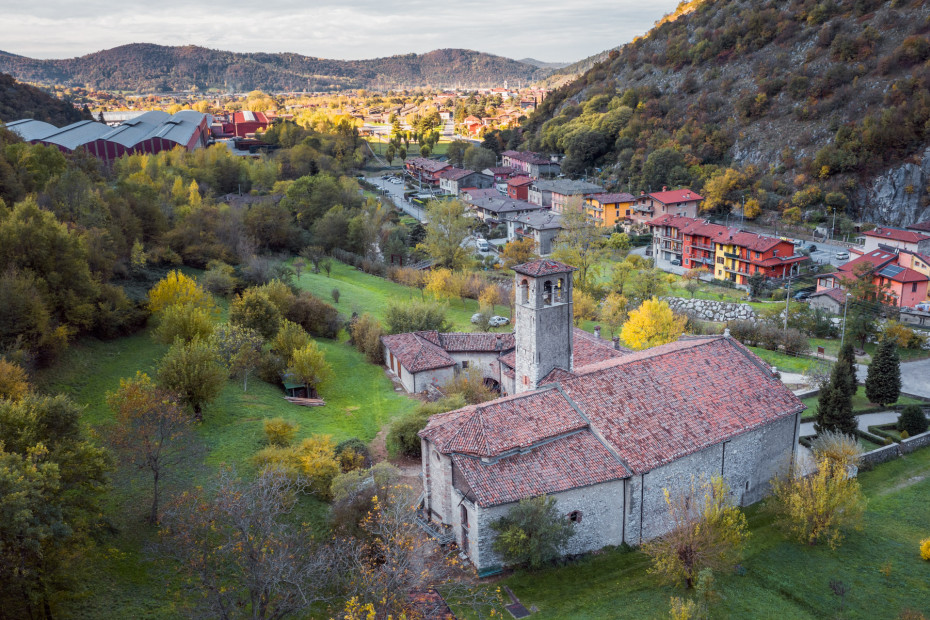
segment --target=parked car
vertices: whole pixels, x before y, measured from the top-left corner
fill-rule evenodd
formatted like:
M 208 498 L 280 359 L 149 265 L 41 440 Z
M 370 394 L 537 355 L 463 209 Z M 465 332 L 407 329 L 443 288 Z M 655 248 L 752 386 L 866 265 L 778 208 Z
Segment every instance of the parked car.
M 799 301 L 807 299 L 811 294 L 811 292 L 809 291 L 800 291 L 794 295 L 792 299 Z
M 681 266 L 682 263 L 680 259 L 675 258 L 670 261 L 671 265 L 676 266 Z
M 922 302 L 915 305 L 915 310 L 917 310 L 923 312 L 930 312 L 930 302 Z
M 486 239 L 476 239 L 476 246 L 479 251 L 486 252 L 490 250 L 490 245 Z
M 797 239 L 792 241 L 792 243 L 796 246 L 802 246 L 804 243 L 804 241 L 799 239 Z
M 510 323 L 510 321 L 508 318 L 496 315 L 495 315 L 490 318 L 489 323 L 492 327 L 498 327 L 506 325 Z
M 473 314 L 470 320 L 472 324 L 476 324 L 480 323 L 482 317 L 482 313 L 478 312 L 480 313 L 477 313 Z
M 817 246 L 813 244 L 810 244 L 804 248 L 806 251 L 811 253 L 816 251 L 817 250 Z
M 838 260 L 848 260 L 850 256 L 848 251 L 842 251 L 835 254 L 835 258 Z

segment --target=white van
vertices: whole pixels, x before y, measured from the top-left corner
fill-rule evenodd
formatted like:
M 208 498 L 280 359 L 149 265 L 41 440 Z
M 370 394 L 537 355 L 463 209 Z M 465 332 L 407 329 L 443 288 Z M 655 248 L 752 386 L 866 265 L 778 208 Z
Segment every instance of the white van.
M 486 239 L 476 239 L 476 245 L 477 249 L 482 252 L 486 252 L 490 250 L 490 245 Z

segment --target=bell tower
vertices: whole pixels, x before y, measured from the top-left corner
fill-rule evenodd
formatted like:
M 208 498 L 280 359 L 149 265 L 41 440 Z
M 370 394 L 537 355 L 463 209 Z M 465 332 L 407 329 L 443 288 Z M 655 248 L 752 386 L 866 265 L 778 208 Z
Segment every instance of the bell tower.
M 536 389 L 542 379 L 556 367 L 571 371 L 573 364 L 573 330 L 572 273 L 576 268 L 556 261 L 542 259 L 515 266 L 515 337 L 516 341 L 515 362 L 515 393 Z

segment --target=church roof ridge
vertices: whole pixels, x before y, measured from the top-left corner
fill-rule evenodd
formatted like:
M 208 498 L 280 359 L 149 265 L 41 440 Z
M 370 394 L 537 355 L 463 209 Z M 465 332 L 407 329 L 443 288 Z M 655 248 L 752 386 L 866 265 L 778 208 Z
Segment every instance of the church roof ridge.
M 561 273 L 570 273 L 577 270 L 576 267 L 550 259 L 539 259 L 522 264 L 517 265 L 512 268 L 515 272 L 525 275 L 536 277 L 556 274 Z

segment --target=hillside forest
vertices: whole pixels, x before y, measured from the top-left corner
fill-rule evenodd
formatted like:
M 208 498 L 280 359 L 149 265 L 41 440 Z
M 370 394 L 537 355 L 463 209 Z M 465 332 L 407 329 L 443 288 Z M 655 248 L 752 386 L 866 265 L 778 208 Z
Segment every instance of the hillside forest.
M 525 125 L 523 146 L 531 150 L 566 153 L 564 172 L 597 175 L 615 189 L 637 192 L 686 185 L 706 196 L 705 210 L 718 215 L 744 206 L 746 218 L 760 218 L 768 223 L 818 221 L 837 213 L 843 228 L 859 218 L 901 226 L 930 216 L 926 150 L 930 138 L 930 8 L 924 2 L 863 0 L 841 2 L 818 0 L 697 2 L 683 3 L 646 35 L 616 51 L 573 82 L 551 93 Z

